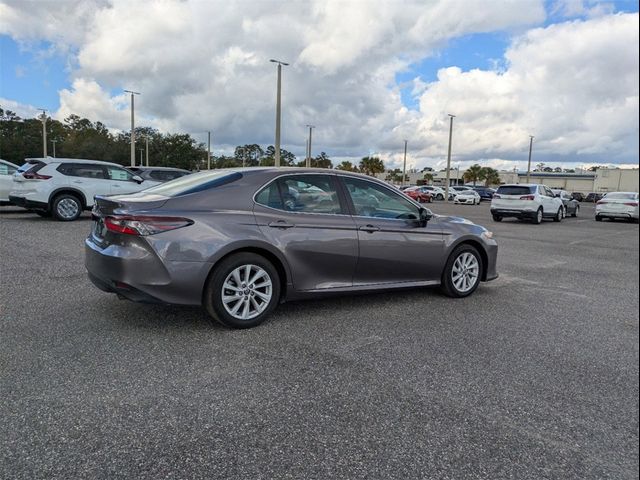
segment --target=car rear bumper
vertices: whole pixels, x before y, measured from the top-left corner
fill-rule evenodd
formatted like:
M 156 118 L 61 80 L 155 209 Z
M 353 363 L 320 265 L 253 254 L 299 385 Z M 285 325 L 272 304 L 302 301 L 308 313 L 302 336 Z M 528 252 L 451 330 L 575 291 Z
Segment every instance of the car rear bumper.
M 25 208 L 29 209 L 44 210 L 48 210 L 48 204 L 45 202 L 30 200 L 24 197 L 12 195 L 9 195 L 9 202 L 14 205 Z
M 615 218 L 638 219 L 639 216 L 637 212 L 615 212 L 607 211 L 609 212 L 596 211 L 596 217 L 607 218 Z
M 133 301 L 189 305 L 201 305 L 203 288 L 211 268 L 210 264 L 202 262 L 176 262 L 161 259 L 151 247 L 141 244 L 129 245 L 121 245 L 113 244 L 103 248 L 98 245 L 90 237 L 85 240 L 85 266 L 92 282 L 101 290 L 118 294 Z
M 504 218 L 513 217 L 523 219 L 532 219 L 536 218 L 537 210 L 515 210 L 499 208 L 491 208 L 491 214 L 495 216 L 499 216 Z

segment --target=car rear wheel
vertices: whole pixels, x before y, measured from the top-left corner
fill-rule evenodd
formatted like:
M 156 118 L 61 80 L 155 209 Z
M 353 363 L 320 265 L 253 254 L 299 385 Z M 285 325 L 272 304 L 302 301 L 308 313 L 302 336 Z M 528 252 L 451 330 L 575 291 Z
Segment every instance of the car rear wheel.
M 495 222 L 500 222 L 502 221 L 502 217 L 498 215 L 493 215 L 492 217 Z
M 76 196 L 69 194 L 61 194 L 54 198 L 52 209 L 52 213 L 55 218 L 60 221 L 74 221 L 82 214 L 82 205 L 80 201 Z
M 602 217 L 600 216 L 596 216 L 595 219 L 596 221 L 600 222 L 602 221 Z
M 256 326 L 263 322 L 278 304 L 280 296 L 280 282 L 278 273 L 274 266 L 265 258 L 256 254 L 247 252 L 235 254 L 223 260 L 220 264 L 215 266 L 204 293 L 203 304 L 210 316 L 225 326 L 235 328 L 248 328 Z
M 482 277 L 483 264 L 480 256 L 476 248 L 470 245 L 465 244 L 456 248 L 449 258 L 445 267 L 443 274 L 441 287 L 444 294 L 450 297 L 457 298 L 465 297 L 472 294 L 478 286 Z
M 536 224 L 541 224 L 543 219 L 543 211 L 542 207 L 537 210 L 536 215 L 533 220 L 533 223 Z

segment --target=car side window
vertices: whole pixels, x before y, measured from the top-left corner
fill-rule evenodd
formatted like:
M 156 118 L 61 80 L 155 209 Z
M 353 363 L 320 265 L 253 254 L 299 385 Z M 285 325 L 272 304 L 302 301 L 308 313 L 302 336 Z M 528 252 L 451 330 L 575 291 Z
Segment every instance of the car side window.
M 63 174 L 63 175 L 77 177 L 93 179 L 106 179 L 104 169 L 101 165 L 83 164 L 61 164 L 56 170 Z
M 108 178 L 109 180 L 126 181 L 133 181 L 133 174 L 123 168 L 108 166 L 107 168 Z
M 5 175 L 11 175 L 16 172 L 16 168 L 10 166 L 2 163 L 0 163 L 0 174 Z
M 393 219 L 419 219 L 419 214 L 418 208 L 412 203 L 401 196 L 378 184 L 365 180 L 347 177 L 344 177 L 343 180 L 354 206 L 356 215 L 358 216 Z
M 341 214 L 342 210 L 337 192 L 335 178 L 329 175 L 289 175 L 279 178 L 260 191 L 256 197 L 256 202 L 269 207 L 291 212 L 323 214 Z

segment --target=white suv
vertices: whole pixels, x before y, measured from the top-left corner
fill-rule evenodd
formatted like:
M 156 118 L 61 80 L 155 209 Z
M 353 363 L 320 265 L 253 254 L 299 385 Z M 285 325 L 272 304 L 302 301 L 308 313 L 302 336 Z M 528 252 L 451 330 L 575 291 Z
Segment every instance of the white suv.
M 544 218 L 553 218 L 554 221 L 559 222 L 564 218 L 564 208 L 562 200 L 556 197 L 554 193 L 546 185 L 530 184 L 511 184 L 500 186 L 494 196 L 491 203 L 491 211 L 494 221 L 498 222 L 507 217 L 513 217 L 521 219 L 530 219 L 536 224 L 540 224 Z
M 84 210 L 90 210 L 93 206 L 95 195 L 123 194 L 136 192 L 158 184 L 158 182 L 145 181 L 117 164 L 99 161 L 55 158 L 43 158 L 29 159 L 13 174 L 13 187 L 8 199 L 12 204 L 29 209 L 41 216 L 52 216 L 62 221 L 71 221 L 77 219 Z

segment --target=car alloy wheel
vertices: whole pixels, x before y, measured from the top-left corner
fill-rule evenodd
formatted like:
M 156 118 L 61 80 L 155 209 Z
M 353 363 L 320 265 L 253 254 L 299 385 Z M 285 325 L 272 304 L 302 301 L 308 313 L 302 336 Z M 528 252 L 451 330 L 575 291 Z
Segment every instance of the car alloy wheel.
M 263 269 L 256 265 L 247 264 L 239 266 L 230 273 L 225 280 L 222 286 L 222 302 L 226 311 L 234 318 L 244 321 L 252 319 L 259 315 L 269 306 L 273 293 L 273 286 L 268 273 Z
M 77 197 L 69 194 L 63 194 L 55 198 L 53 205 L 53 213 L 56 218 L 61 221 L 72 221 L 77 219 L 81 213 L 81 204 Z
M 474 287 L 478 280 L 480 268 L 478 260 L 471 252 L 464 252 L 458 256 L 454 262 L 451 274 L 453 284 L 458 291 L 462 293 L 466 293 Z
M 534 223 L 537 224 L 541 224 L 543 219 L 543 209 L 541 208 L 539 208 L 536 213 L 536 218 L 535 216 Z

